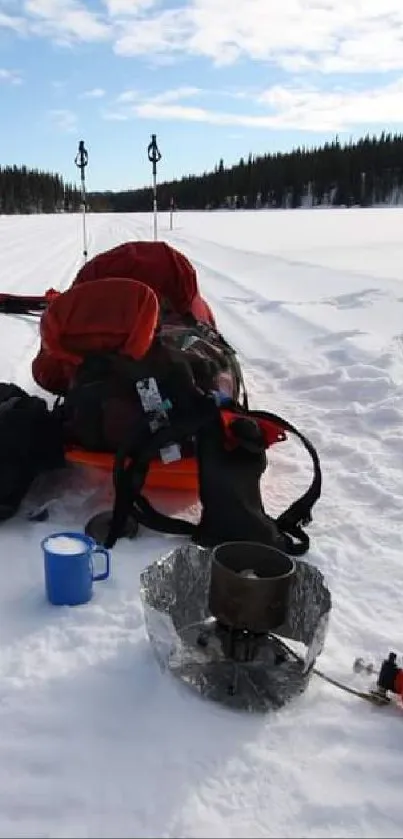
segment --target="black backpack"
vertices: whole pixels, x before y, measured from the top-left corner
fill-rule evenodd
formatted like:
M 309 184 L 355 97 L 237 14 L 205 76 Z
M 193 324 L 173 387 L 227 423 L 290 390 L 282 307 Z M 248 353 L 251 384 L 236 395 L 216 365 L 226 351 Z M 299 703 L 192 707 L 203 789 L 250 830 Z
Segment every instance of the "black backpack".
M 149 352 L 140 361 L 114 352 L 93 352 L 87 354 L 78 368 L 68 391 L 63 400 L 59 400 L 56 409 L 61 420 L 66 445 L 80 447 L 89 451 L 118 454 L 148 427 L 154 413 L 158 413 L 159 425 L 170 422 L 178 411 L 187 411 L 194 400 L 194 394 L 224 391 L 232 401 L 237 403 L 242 393 L 242 404 L 247 405 L 247 400 L 241 370 L 234 351 L 219 333 L 204 324 L 194 323 L 190 325 L 166 325 L 158 333 Z M 184 456 L 193 454 L 194 448 L 191 438 L 182 441 L 181 450 Z
M 88 450 L 113 453 L 115 457 L 113 474 L 115 499 L 113 511 L 88 522 L 87 532 L 107 547 L 111 547 L 123 536 L 136 533 L 140 524 L 160 532 L 189 536 L 200 545 L 211 547 L 225 541 L 255 541 L 274 546 L 292 555 L 301 555 L 309 549 L 309 539 L 303 528 L 311 519 L 311 510 L 320 496 L 322 479 L 319 458 L 313 444 L 286 420 L 266 412 L 249 410 L 240 370 L 233 351 L 220 336 L 214 336 L 213 352 L 205 334 L 199 340 L 194 326 L 179 332 L 181 339 L 176 343 L 159 335 L 145 358 L 138 360 L 113 353 L 92 353 L 83 360 L 64 400 L 56 409 L 61 421 L 66 444 L 80 446 Z M 284 439 L 287 433 L 295 434 L 312 457 L 313 479 L 306 493 L 276 519 L 265 513 L 260 490 L 260 479 L 266 468 L 268 443 L 263 430 L 267 424 L 275 429 L 279 439 Z M 197 461 L 202 516 L 198 524 L 165 515 L 157 511 L 142 492 L 151 462 L 158 458 L 168 463 L 174 450 L 174 459 L 192 455 Z M 223 399 L 219 382 L 222 375 L 231 377 L 232 392 Z
M 65 462 L 61 422 L 48 408 L 46 401 L 39 397 L 31 395 L 13 383 L 0 383 L 0 520 L 3 521 L 12 517 L 18 510 L 34 479 L 44 472 L 64 466 Z

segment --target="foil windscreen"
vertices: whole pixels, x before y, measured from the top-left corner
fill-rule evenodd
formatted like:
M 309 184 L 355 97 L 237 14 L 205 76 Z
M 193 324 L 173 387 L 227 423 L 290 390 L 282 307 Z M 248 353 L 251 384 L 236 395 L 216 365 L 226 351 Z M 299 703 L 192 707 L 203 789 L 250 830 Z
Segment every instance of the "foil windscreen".
M 153 649 L 162 669 L 168 671 L 202 696 L 236 709 L 255 711 L 267 711 L 279 708 L 306 688 L 315 660 L 323 649 L 331 606 L 331 596 L 320 571 L 303 560 L 298 560 L 288 594 L 285 622 L 271 633 L 256 635 L 246 632 L 234 632 L 218 623 L 208 610 L 212 555 L 211 551 L 193 544 L 185 544 L 148 566 L 141 574 L 141 595 L 147 632 Z

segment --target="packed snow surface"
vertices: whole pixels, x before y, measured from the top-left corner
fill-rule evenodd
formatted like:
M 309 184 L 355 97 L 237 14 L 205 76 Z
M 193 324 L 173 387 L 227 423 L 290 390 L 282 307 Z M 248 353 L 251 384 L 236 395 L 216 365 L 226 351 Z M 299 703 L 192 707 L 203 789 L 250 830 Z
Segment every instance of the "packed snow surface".
M 67 487 L 61 478 L 42 492 L 49 504 L 50 520 L 41 523 L 28 520 L 29 504 L 40 504 L 40 495 L 25 502 L 17 516 L 1 525 L 0 652 L 0 837 L 136 837 L 403 837 L 402 761 L 403 757 L 403 711 L 376 708 L 314 677 L 305 693 L 281 711 L 266 716 L 240 715 L 200 699 L 159 669 L 146 635 L 139 593 L 139 574 L 144 567 L 176 545 L 175 539 L 144 531 L 134 541 L 121 540 L 113 550 L 111 579 L 96 583 L 93 601 L 77 608 L 53 607 L 45 599 L 41 540 L 52 532 L 82 529 L 93 508 L 103 503 L 110 490 L 98 475 L 77 471 Z M 340 210 L 176 213 L 172 232 L 167 214 L 159 216 L 159 236 L 182 251 L 196 267 L 202 291 L 215 311 L 220 329 L 238 350 L 253 405 L 285 416 L 311 438 L 321 455 L 324 493 L 314 512 L 309 560 L 323 571 L 334 600 L 326 646 L 317 664 L 330 675 L 362 690 L 371 677 L 351 672 L 357 655 L 378 665 L 391 649 L 403 654 L 403 210 Z M 83 261 L 82 221 L 80 215 L 0 217 L 1 291 L 41 293 L 50 287 L 66 289 Z M 289 441 L 273 448 L 263 487 L 266 509 L 277 514 L 298 495 L 310 481 L 310 464 L 299 444 Z M 2 381 L 13 381 L 34 393 L 42 393 L 32 382 L 30 365 L 38 343 L 38 320 L 1 315 L 0 360 Z M 152 239 L 152 215 L 97 215 L 87 217 L 89 257 L 128 239 Z

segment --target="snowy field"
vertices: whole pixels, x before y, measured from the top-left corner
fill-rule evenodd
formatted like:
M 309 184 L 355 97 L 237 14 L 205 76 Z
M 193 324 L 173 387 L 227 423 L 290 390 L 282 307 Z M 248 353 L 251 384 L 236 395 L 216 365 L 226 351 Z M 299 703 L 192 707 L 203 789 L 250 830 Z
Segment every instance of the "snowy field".
M 139 572 L 151 561 L 166 552 L 176 541 L 144 531 L 135 542 L 120 541 L 112 552 L 113 574 L 109 582 L 97 584 L 92 603 L 72 610 L 52 608 L 44 599 L 42 559 L 39 542 L 51 529 L 83 527 L 90 507 L 104 490 L 92 479 L 90 494 L 82 474 L 75 485 L 54 499 L 48 523 L 29 523 L 24 505 L 17 517 L 1 525 L 0 654 L 0 837 L 232 837 L 403 837 L 402 761 L 403 751 L 403 714 L 395 709 L 378 709 L 313 677 L 306 693 L 280 712 L 264 717 L 239 715 L 200 700 L 159 669 L 146 636 L 139 594 Z M 159 216 L 159 236 L 184 252 L 196 266 L 202 291 L 214 308 L 220 328 L 239 351 L 253 405 L 285 416 L 311 438 L 321 457 L 324 479 L 323 494 L 314 511 L 309 559 L 324 572 L 334 601 L 326 647 L 318 663 L 327 673 L 362 690 L 369 680 L 352 672 L 353 659 L 359 655 L 379 663 L 391 649 L 403 654 L 403 209 L 268 212 L 177 213 L 170 233 L 168 216 Z M 0 217 L 0 291 L 41 293 L 50 286 L 66 289 L 82 262 L 81 217 L 49 217 Z M 0 315 L 0 378 L 37 393 L 29 368 L 38 342 L 37 322 Z M 263 484 L 267 510 L 279 511 L 309 482 L 311 465 L 298 445 L 290 442 L 274 448 Z M 152 216 L 97 215 L 88 217 L 89 256 L 128 239 L 152 239 Z

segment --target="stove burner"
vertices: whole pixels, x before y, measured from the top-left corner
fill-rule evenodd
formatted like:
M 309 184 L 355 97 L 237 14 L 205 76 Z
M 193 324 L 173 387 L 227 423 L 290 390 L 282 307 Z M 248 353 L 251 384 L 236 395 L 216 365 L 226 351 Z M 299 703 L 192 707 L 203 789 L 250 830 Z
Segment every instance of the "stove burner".
M 213 618 L 204 622 L 196 641 L 199 647 L 207 649 L 214 641 L 218 642 L 224 658 L 239 663 L 245 663 L 252 662 L 258 659 L 267 658 L 267 652 L 272 652 L 269 657 L 273 659 L 273 664 L 278 665 L 287 660 L 286 652 L 278 639 L 266 633 L 257 633 L 226 626 Z

